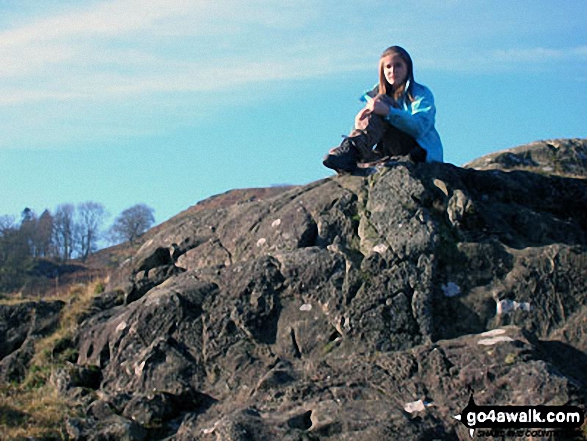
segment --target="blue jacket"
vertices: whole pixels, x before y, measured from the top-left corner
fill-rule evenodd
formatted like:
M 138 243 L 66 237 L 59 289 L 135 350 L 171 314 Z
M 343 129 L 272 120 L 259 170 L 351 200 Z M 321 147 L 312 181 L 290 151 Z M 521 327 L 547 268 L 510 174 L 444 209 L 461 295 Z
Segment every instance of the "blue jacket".
M 401 97 L 398 102 L 399 108 L 391 107 L 389 113 L 386 118 L 390 124 L 413 137 L 419 145 L 427 151 L 427 162 L 437 161 L 438 162 L 443 162 L 443 147 L 438 133 L 434 126 L 436 110 L 432 93 L 428 88 L 418 83 L 414 82 L 412 88 L 413 102 L 408 103 L 405 95 Z M 378 86 L 365 94 L 372 97 L 377 94 Z M 362 100 L 367 100 L 364 96 Z

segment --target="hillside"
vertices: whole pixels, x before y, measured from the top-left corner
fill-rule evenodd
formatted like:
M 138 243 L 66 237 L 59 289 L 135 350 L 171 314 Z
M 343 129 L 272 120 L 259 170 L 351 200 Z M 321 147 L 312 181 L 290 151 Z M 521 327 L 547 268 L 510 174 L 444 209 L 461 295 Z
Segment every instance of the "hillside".
M 587 266 L 587 221 L 586 140 L 552 140 L 493 154 L 466 165 L 393 163 L 365 176 L 334 176 L 302 186 L 232 192 L 200 203 L 149 232 L 140 248 L 115 268 L 104 291 L 93 295 L 70 340 L 57 353 L 72 349 L 73 355 L 53 370 L 50 383 L 80 411 L 63 423 L 69 439 L 151 439 L 219 441 L 282 440 L 471 439 L 467 428 L 452 417 L 464 409 L 473 393 L 477 405 L 571 405 L 587 408 L 587 298 L 584 280 Z M 36 336 L 49 334 L 54 315 L 66 309 L 63 302 L 0 306 L 0 379 L 21 382 L 31 358 Z

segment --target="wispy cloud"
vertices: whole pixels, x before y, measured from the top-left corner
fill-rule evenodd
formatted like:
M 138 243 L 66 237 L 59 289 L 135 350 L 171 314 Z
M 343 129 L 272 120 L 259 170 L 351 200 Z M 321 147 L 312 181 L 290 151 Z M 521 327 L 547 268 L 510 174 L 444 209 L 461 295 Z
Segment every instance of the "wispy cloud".
M 263 32 L 270 34 L 272 29 L 295 29 L 313 14 L 300 2 L 283 1 L 279 6 L 275 2 L 253 1 L 245 3 L 234 0 L 213 1 L 163 0 L 118 0 L 96 5 L 89 9 L 78 9 L 68 14 L 36 20 L 28 25 L 0 33 L 0 77 L 5 81 L 0 90 L 0 105 L 46 99 L 64 99 L 156 91 L 185 90 L 191 91 L 206 90 L 273 78 L 295 78 L 322 74 L 331 70 L 318 56 L 307 53 L 298 62 L 297 69 L 282 69 L 276 61 L 295 48 L 293 43 L 278 56 L 273 45 L 267 42 Z M 288 20 L 293 8 L 296 13 L 296 21 Z
M 89 37 L 111 37 L 127 35 L 137 31 L 152 30 L 160 26 L 169 18 L 180 16 L 184 13 L 191 14 L 198 13 L 204 15 L 207 9 L 213 9 L 212 2 L 204 0 L 196 3 L 191 1 L 181 0 L 166 1 L 162 0 L 152 0 L 148 2 L 137 0 L 116 0 L 99 3 L 87 8 L 78 8 L 68 13 L 46 18 L 37 19 L 33 23 L 2 33 L 2 46 L 14 46 L 39 41 L 55 41 L 66 38 Z
M 564 60 L 587 61 L 587 46 L 576 46 L 578 47 L 560 48 L 532 47 L 533 48 L 515 48 L 496 50 L 493 53 L 493 59 L 506 62 L 525 63 L 531 63 L 548 64 L 558 62 Z
M 43 18 L 35 18 L 20 26 L 0 32 L 0 105 L 11 105 L 50 100 L 95 99 L 110 99 L 154 92 L 209 91 L 263 81 L 305 79 L 356 70 L 372 69 L 373 60 L 368 48 L 395 39 L 401 37 L 411 43 L 410 49 L 420 48 L 418 67 L 452 71 L 501 70 L 522 65 L 544 65 L 557 60 L 587 59 L 587 46 L 551 49 L 546 47 L 491 49 L 476 53 L 466 46 L 453 48 L 446 44 L 444 51 L 438 52 L 440 43 L 427 41 L 425 28 L 420 40 L 405 23 L 396 23 L 391 31 L 377 22 L 386 23 L 386 16 L 374 16 L 371 29 L 353 20 L 353 14 L 360 5 L 335 7 L 327 2 L 318 5 L 310 0 L 197 0 L 111 0 L 73 8 L 69 12 Z M 460 3 L 454 2 L 438 7 L 426 0 L 426 14 L 433 14 L 435 9 L 448 27 L 453 19 L 450 10 Z M 396 3 L 393 12 L 417 18 L 411 9 Z
M 339 64 L 336 60 L 320 57 L 300 57 L 296 61 L 300 68 L 287 68 L 280 59 L 253 60 L 247 57 L 216 60 L 213 64 L 205 61 L 182 62 L 144 56 L 138 56 L 134 62 L 126 62 L 124 66 L 118 65 L 111 69 L 102 68 L 102 71 L 87 71 L 87 67 L 82 67 L 77 75 L 61 67 L 54 68 L 53 73 L 39 74 L 40 82 L 27 86 L 0 86 L 0 104 L 15 104 L 41 100 L 96 99 L 109 99 L 135 94 L 159 92 L 205 92 L 238 87 L 246 84 L 278 80 L 296 80 L 345 72 L 372 66 L 360 62 Z M 128 69 L 133 72 L 123 72 Z
M 574 46 L 562 48 L 534 47 L 489 49 L 473 51 L 466 49 L 447 51 L 441 55 L 434 53 L 424 53 L 419 62 L 419 67 L 441 71 L 468 72 L 475 73 L 482 72 L 489 73 L 512 72 L 529 72 L 549 70 L 559 70 L 563 64 L 576 66 L 580 65 L 587 66 L 587 46 Z
M 303 0 L 94 0 L 90 3 L 73 2 L 51 14 L 52 7 L 47 7 L 43 16 L 20 16 L 11 28 L 0 29 L 0 106 L 7 109 L 0 116 L 4 131 L 0 135 L 0 145 L 39 144 L 66 124 L 68 133 L 83 132 L 87 138 L 102 129 L 105 133 L 136 133 L 142 130 L 153 130 L 159 120 L 186 120 L 185 112 L 207 112 L 210 104 L 221 112 L 231 101 L 230 93 L 246 90 L 249 85 L 344 76 L 350 71 L 372 73 L 380 51 L 390 44 L 403 44 L 414 56 L 418 74 L 423 71 L 475 73 L 558 69 L 560 64 L 586 66 L 587 47 L 564 39 L 554 42 L 515 39 L 517 30 L 506 20 L 512 13 L 482 2 L 456 0 L 439 4 L 431 0 L 409 2 L 377 0 L 347 2 Z M 20 121 L 37 121 L 42 130 L 24 130 Z M 228 91 L 227 98 L 210 102 L 210 92 Z M 524 34 L 531 37 L 535 26 L 525 25 Z M 456 12 L 471 15 L 466 22 Z M 180 109 L 171 118 L 165 113 Z M 487 18 L 488 9 L 498 15 Z M 143 117 L 146 108 L 153 113 Z

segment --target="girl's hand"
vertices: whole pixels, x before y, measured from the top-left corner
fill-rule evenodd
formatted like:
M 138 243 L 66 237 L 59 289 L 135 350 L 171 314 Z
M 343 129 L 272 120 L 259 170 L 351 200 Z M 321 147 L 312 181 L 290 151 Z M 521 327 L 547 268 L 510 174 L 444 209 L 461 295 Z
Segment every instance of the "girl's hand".
M 376 97 L 375 99 L 369 100 L 368 105 L 367 103 L 367 108 L 371 108 L 370 109 L 371 112 L 381 116 L 386 116 L 388 115 L 390 110 L 390 106 L 383 101 L 380 97 Z

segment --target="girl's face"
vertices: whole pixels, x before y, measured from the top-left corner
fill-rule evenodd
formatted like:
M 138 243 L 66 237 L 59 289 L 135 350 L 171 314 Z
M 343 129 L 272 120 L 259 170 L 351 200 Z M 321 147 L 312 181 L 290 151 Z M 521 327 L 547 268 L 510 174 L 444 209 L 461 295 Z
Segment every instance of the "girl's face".
M 390 85 L 394 87 L 399 86 L 404 83 L 407 79 L 408 73 L 408 67 L 405 61 L 398 55 L 388 55 L 382 58 L 383 72 L 384 76 Z

